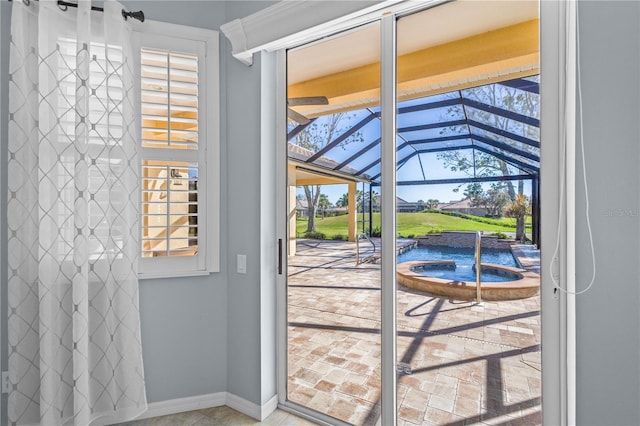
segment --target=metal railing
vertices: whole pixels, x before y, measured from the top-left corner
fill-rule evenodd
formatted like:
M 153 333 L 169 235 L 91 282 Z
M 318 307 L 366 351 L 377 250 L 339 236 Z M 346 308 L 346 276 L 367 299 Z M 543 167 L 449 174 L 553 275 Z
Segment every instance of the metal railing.
M 476 283 L 476 295 L 477 297 L 476 304 L 480 305 L 482 303 L 481 294 L 481 235 L 480 231 L 477 231 L 475 241 L 475 261 Z
M 356 241 L 356 266 L 368 259 L 373 258 L 376 252 L 376 246 L 375 244 L 367 234 L 362 233 L 358 234 L 357 234 L 355 239 Z M 362 238 L 365 239 L 370 242 L 373 248 L 371 255 L 361 259 L 360 256 L 360 241 Z

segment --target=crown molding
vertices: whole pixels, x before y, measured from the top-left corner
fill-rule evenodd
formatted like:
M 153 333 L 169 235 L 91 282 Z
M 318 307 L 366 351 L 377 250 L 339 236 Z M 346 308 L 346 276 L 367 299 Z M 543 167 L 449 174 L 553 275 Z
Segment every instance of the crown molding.
M 353 1 L 334 1 L 299 0 L 295 1 L 283 1 L 243 18 L 233 20 L 222 25 L 220 29 L 230 41 L 232 46 L 232 55 L 241 62 L 249 66 L 253 63 L 253 54 L 262 50 L 271 51 L 293 47 L 309 41 L 376 20 L 389 12 L 400 13 L 441 3 L 444 0 L 414 1 L 399 0 Z

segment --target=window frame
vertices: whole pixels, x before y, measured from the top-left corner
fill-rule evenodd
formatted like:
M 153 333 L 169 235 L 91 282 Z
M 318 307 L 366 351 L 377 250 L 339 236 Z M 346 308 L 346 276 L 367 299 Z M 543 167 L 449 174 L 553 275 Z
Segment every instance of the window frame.
M 135 22 L 133 26 L 134 69 L 137 111 L 141 109 L 141 48 L 150 48 L 198 55 L 198 132 L 199 136 L 198 161 L 198 253 L 193 256 L 142 257 L 142 242 L 140 240 L 139 279 L 167 278 L 205 275 L 220 271 L 220 113 L 219 80 L 219 35 L 218 31 L 148 20 L 143 23 Z M 143 160 L 158 160 L 189 161 L 189 156 L 177 150 L 162 149 L 143 147 L 141 141 L 141 128 L 142 122 L 140 113 L 137 139 L 140 151 L 139 165 L 142 172 Z M 142 235 L 142 173 L 140 179 L 140 235 Z

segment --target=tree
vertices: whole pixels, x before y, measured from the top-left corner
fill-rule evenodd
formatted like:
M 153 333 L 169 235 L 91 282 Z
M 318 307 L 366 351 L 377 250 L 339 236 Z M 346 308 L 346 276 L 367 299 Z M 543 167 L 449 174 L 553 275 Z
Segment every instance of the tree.
M 368 208 L 368 193 L 365 194 L 364 192 L 360 190 L 356 190 L 356 210 L 361 212 L 364 207 L 365 202 L 366 203 Z
M 425 208 L 425 202 L 421 199 L 420 198 L 417 202 L 417 206 L 416 210 L 419 211 L 423 211 Z
M 464 192 L 465 198 L 469 199 L 471 207 L 477 207 L 486 208 L 488 216 L 498 217 L 502 216 L 503 211 L 505 207 L 510 200 L 506 189 L 501 184 L 492 184 L 489 190 L 485 191 L 480 183 L 471 183 L 473 184 L 468 184 Z
M 505 206 L 510 202 L 510 199 L 507 190 L 501 185 L 492 185 L 490 189 L 485 192 L 485 206 L 487 209 L 489 216 L 496 217 L 502 217 Z
M 437 199 L 431 199 L 427 200 L 426 208 L 429 209 L 437 209 L 440 204 L 439 200 Z
M 344 120 L 349 120 L 352 118 L 344 113 L 335 114 L 321 117 L 309 125 L 296 136 L 295 143 L 299 146 L 315 153 L 322 149 L 339 135 L 346 131 L 348 126 L 341 126 Z M 316 232 L 315 222 L 315 218 L 321 193 L 321 185 L 304 185 L 303 188 L 308 208 L 308 219 L 306 232 Z M 356 132 L 338 145 L 343 147 L 352 142 L 364 140 L 361 132 Z
M 523 91 L 497 84 L 490 84 L 464 90 L 465 97 L 531 117 L 539 118 L 539 94 Z M 492 155 L 476 150 L 473 154 L 468 151 L 449 151 L 438 154 L 438 158 L 443 160 L 445 165 L 453 171 L 462 171 L 468 175 L 477 177 L 501 175 L 506 176 L 510 175 L 509 168 L 506 162 Z M 539 140 L 539 128 L 489 112 L 470 108 L 466 108 L 464 112 L 469 119 L 484 123 L 498 129 L 522 135 L 534 140 Z M 517 198 L 517 194 L 523 195 L 524 183 L 520 180 L 516 191 L 512 182 L 508 180 L 505 185 L 509 198 L 513 203 Z M 460 106 L 450 107 L 447 113 L 448 117 L 443 117 L 443 121 L 450 119 L 454 116 L 458 118 L 463 112 Z M 460 134 L 464 127 L 459 126 L 451 126 L 443 130 L 441 134 Z M 531 153 L 538 154 L 537 148 L 520 143 L 517 148 Z M 500 136 L 488 133 L 489 137 L 497 141 L 509 144 L 515 143 Z M 517 234 L 524 234 L 524 222 L 521 228 L 517 228 Z M 509 155 L 509 153 L 496 148 L 497 152 Z
M 328 198 L 326 194 L 320 194 L 318 202 L 318 208 L 320 211 L 323 219 L 325 215 L 326 210 L 332 207 L 331 203 Z
M 472 183 L 468 184 L 463 194 L 466 199 L 470 200 L 470 207 L 484 207 L 485 202 L 484 197 L 484 191 L 480 183 Z
M 365 211 L 368 211 L 369 205 L 369 191 L 364 192 L 360 190 L 356 190 L 356 209 L 361 212 L 364 206 Z M 335 207 L 348 207 L 348 193 L 344 193 L 336 202 Z M 380 195 L 374 190 L 372 192 L 374 203 L 374 208 L 376 205 L 377 197 Z
M 357 211 L 364 211 L 368 213 L 370 204 L 372 203 L 372 211 L 376 210 L 376 208 L 379 204 L 379 193 L 374 190 L 371 191 L 372 198 L 370 200 L 370 192 L 366 191 L 364 192 L 360 190 L 356 190 L 356 201 Z
M 347 207 L 348 205 L 348 193 L 344 193 L 336 202 L 336 207 Z
M 507 216 L 516 218 L 516 240 L 522 242 L 526 241 L 525 224 L 526 215 L 530 214 L 531 208 L 529 200 L 525 195 L 518 194 L 515 200 L 510 203 L 505 209 L 505 213 Z

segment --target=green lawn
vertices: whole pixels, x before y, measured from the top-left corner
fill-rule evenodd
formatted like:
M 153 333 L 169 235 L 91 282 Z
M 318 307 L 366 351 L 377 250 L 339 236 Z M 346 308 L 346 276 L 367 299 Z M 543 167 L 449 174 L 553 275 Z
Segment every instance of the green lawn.
M 445 230 L 503 232 L 515 232 L 515 219 L 511 218 L 490 219 L 480 218 L 483 222 L 475 221 L 470 219 L 429 212 L 420 212 L 416 213 L 397 213 L 397 233 L 405 237 L 410 236 L 426 235 L 429 231 L 441 231 Z M 332 217 L 322 218 L 316 218 L 316 230 L 324 234 L 330 239 L 339 234 L 347 237 L 347 215 Z M 306 230 L 308 220 L 298 218 L 297 223 L 297 236 L 302 236 Z M 373 213 L 373 227 L 380 227 L 380 213 Z M 528 218 L 526 226 L 530 226 L 530 218 Z M 359 231 L 362 225 L 358 224 Z M 359 220 L 363 217 L 358 215 Z

